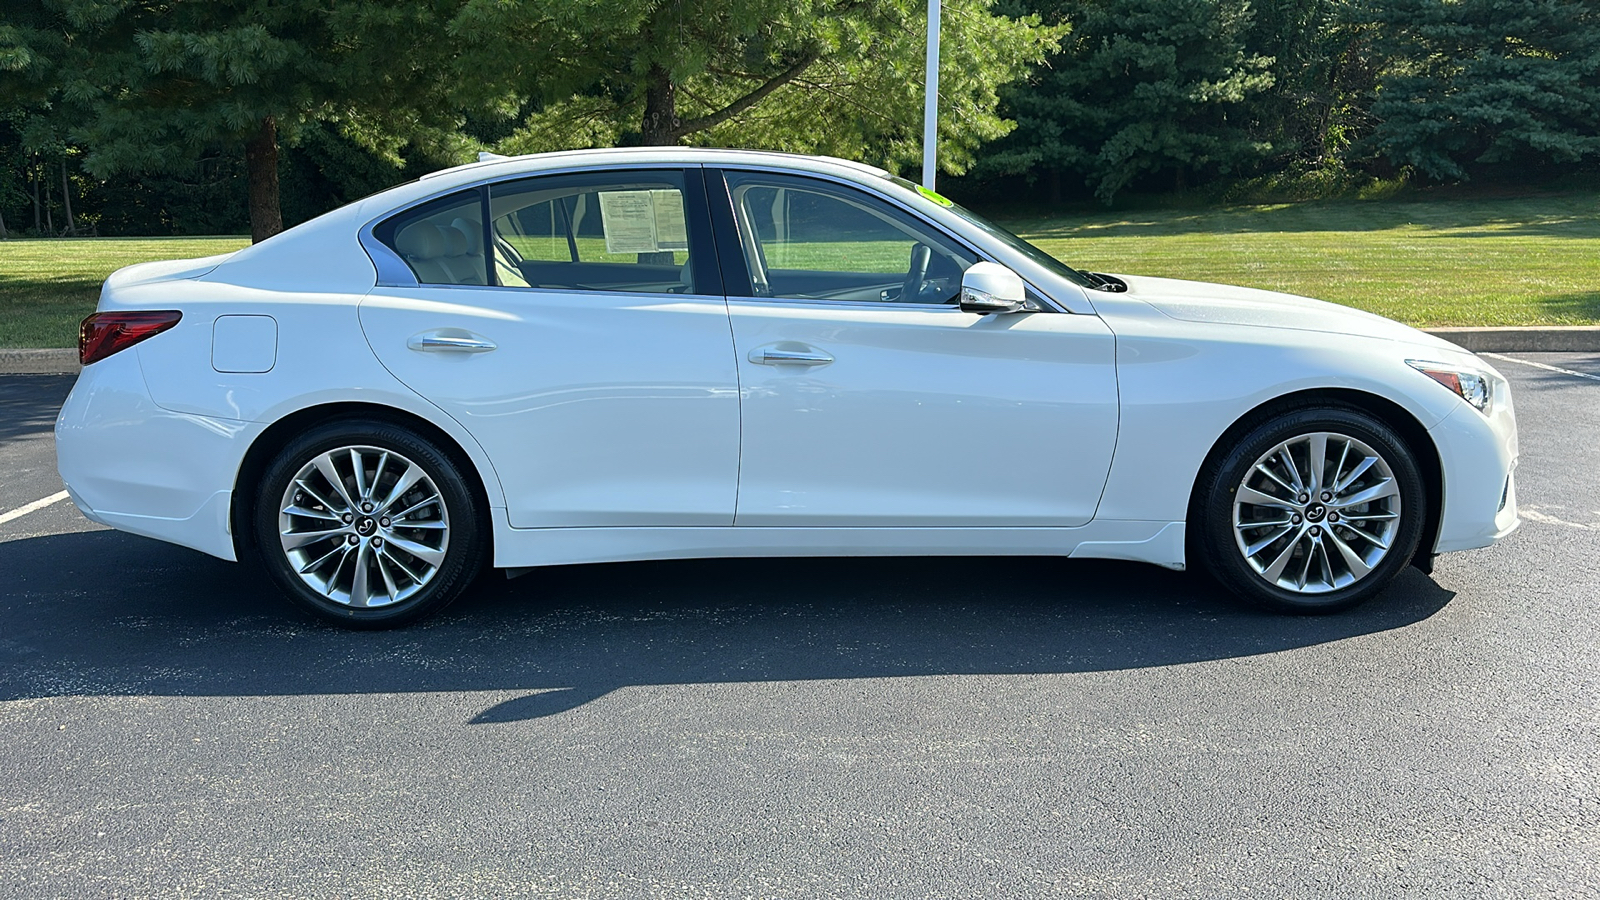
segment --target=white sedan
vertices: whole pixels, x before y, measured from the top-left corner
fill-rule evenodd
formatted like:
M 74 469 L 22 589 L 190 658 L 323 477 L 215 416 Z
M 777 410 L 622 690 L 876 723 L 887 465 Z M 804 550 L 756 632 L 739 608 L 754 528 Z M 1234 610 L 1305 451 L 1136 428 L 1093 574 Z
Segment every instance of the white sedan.
M 234 560 L 256 556 L 284 592 L 316 615 L 370 628 L 412 621 L 455 599 L 482 569 L 666 558 L 815 555 L 1045 555 L 1136 560 L 1181 570 L 1192 560 L 1246 599 L 1289 613 L 1341 610 L 1375 595 L 1409 563 L 1428 569 L 1435 554 L 1486 546 L 1515 529 L 1517 440 L 1509 385 L 1494 369 L 1463 349 L 1380 317 L 1300 297 L 1176 280 L 1080 273 L 945 198 L 875 168 L 839 160 L 742 151 L 641 148 L 499 158 L 446 170 L 368 198 L 225 257 L 135 265 L 113 274 L 80 335 L 83 371 L 57 422 L 58 465 L 76 505 L 93 521 Z

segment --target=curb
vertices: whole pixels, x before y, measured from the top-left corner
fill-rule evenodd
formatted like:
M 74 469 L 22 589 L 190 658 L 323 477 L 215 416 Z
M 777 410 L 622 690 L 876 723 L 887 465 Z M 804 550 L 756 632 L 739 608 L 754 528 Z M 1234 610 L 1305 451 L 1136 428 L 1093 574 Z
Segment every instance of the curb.
M 46 374 L 50 375 L 77 374 L 80 368 L 77 349 L 0 349 L 0 375 L 29 374 Z
M 1427 333 L 1452 342 L 1470 351 L 1481 352 L 1600 352 L 1600 326 L 1557 326 L 1553 327 L 1445 327 L 1424 329 Z
M 1473 352 L 1600 352 L 1600 326 L 1557 326 L 1553 327 L 1444 327 L 1424 329 L 1426 333 L 1442 338 Z M 0 375 L 33 374 L 75 375 L 81 370 L 75 349 L 0 349 Z

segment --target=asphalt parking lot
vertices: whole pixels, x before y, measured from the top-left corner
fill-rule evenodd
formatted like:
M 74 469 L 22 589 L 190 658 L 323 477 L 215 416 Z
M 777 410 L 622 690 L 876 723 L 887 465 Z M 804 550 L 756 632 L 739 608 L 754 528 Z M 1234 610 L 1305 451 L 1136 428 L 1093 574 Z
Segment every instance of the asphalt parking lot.
M 17 897 L 250 896 L 908 897 L 1575 897 L 1600 891 L 1600 355 L 1531 353 L 1492 362 L 1513 381 L 1522 435 L 1521 530 L 1494 548 L 1442 557 L 1431 578 L 1411 569 L 1378 601 L 1339 617 L 1285 619 L 1244 610 L 1199 578 L 1131 564 L 1028 559 L 744 560 L 568 567 L 486 584 L 438 618 L 403 632 L 348 633 L 302 619 L 249 569 L 90 524 L 64 501 L 0 522 L 0 895 Z M 59 492 L 50 429 L 71 377 L 0 375 L 0 516 Z

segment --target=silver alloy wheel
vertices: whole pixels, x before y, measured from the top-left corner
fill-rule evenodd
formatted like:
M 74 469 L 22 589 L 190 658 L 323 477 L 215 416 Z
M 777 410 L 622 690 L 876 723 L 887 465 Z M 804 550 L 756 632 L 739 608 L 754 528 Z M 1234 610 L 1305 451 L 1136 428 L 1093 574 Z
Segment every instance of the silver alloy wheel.
M 449 514 L 440 491 L 422 468 L 394 451 L 370 446 L 346 446 L 321 453 L 300 469 L 282 494 L 278 519 L 281 546 L 292 568 L 307 585 L 334 603 L 356 608 L 386 607 L 408 599 L 424 588 L 437 573 L 449 546 Z
M 1268 450 L 1249 469 L 1234 495 L 1233 514 L 1235 543 L 1249 566 L 1263 579 L 1278 588 L 1301 594 L 1319 594 L 1346 588 L 1367 576 L 1386 556 L 1402 521 L 1400 488 L 1388 461 L 1361 440 L 1331 432 L 1316 432 L 1293 437 Z

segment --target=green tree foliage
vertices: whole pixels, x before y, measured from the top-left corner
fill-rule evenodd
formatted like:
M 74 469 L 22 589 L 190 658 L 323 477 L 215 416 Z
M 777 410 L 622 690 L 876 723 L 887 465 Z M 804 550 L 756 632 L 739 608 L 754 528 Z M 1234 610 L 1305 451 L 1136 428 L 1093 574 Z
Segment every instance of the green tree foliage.
M 25 205 L 41 221 L 30 229 L 37 233 L 44 233 L 41 190 L 44 159 L 65 156 L 65 143 L 53 127 L 48 115 L 54 85 L 50 81 L 53 71 L 37 49 L 59 49 L 65 37 L 39 29 L 43 21 L 42 10 L 21 6 L 0 13 L 0 216 L 11 214 L 4 224 L 5 232 L 25 230 L 24 219 L 14 214 Z M 42 46 L 36 48 L 23 40 L 26 35 Z
M 898 165 L 919 160 L 925 9 L 920 0 L 385 0 L 328 4 L 302 0 L 10 0 L 0 18 L 0 114 L 9 116 L 27 154 L 73 146 L 114 207 L 97 219 L 118 230 L 161 222 L 179 232 L 232 219 L 234 203 L 202 201 L 245 186 L 252 231 L 259 240 L 302 212 L 298 197 L 326 183 L 333 165 L 397 174 L 406 156 L 457 163 L 488 142 L 514 152 L 623 143 L 706 143 L 832 153 Z M 1063 30 L 990 14 L 991 0 L 950 0 L 945 12 L 940 161 L 948 172 L 964 169 L 982 141 L 1004 134 L 1011 125 L 996 113 L 997 89 L 1052 51 Z M 278 197 L 279 143 L 295 148 L 285 169 L 287 200 Z M 0 185 L 0 208 L 24 195 Z M 160 194 L 157 200 L 134 202 L 140 189 Z
M 1007 91 L 1008 109 L 1018 122 L 1018 130 L 988 154 L 983 171 L 988 174 L 1048 174 L 1081 180 L 1106 203 L 1136 179 L 1160 175 L 1179 185 L 1191 177 L 1247 170 L 1272 149 L 1252 134 L 1249 101 L 1273 85 L 1270 57 L 1251 52 L 1244 42 L 1253 20 L 1247 0 L 1052 0 L 1045 20 L 1071 22 L 1073 30 L 1061 53 L 1026 83 Z
M 926 0 L 77 0 L 6 0 L 0 7 L 0 226 L 11 232 L 63 234 L 70 201 L 77 227 L 107 234 L 232 232 L 247 220 L 258 237 L 432 167 L 464 161 L 479 147 L 521 152 L 622 144 L 700 144 L 828 153 L 904 169 L 919 162 Z M 1438 180 L 1488 175 L 1524 179 L 1600 160 L 1600 4 L 1593 0 L 997 0 L 946 0 L 940 115 L 940 165 L 1005 185 L 1041 182 L 1110 199 L 1128 190 L 1181 187 L 1248 174 L 1247 184 L 1341 185 L 1403 165 Z
M 1371 141 L 1378 152 L 1436 179 L 1465 179 L 1473 169 L 1502 164 L 1568 166 L 1600 155 L 1600 5 L 1588 0 L 1373 0 L 1370 17 L 1389 63 L 1371 110 L 1378 123 Z
M 1357 13 L 1357 0 L 1281 0 L 1257 4 L 1244 42 L 1251 52 L 1271 58 L 1272 87 L 1250 98 L 1250 117 L 1258 139 L 1273 145 L 1273 166 L 1329 167 L 1347 164 L 1349 147 L 1372 129 L 1368 110 L 1376 83 L 1378 61 L 1372 49 L 1375 28 Z
M 523 96 L 545 99 L 501 148 L 517 152 L 627 143 L 659 144 L 694 143 L 814 152 L 869 159 L 897 168 L 919 159 L 927 7 L 917 0 L 621 0 L 593 4 L 604 12 L 582 21 L 587 37 L 548 38 L 568 0 L 543 3 L 486 4 L 472 11 L 489 31 L 527 34 L 540 25 L 561 62 L 520 86 Z M 990 0 L 949 0 L 944 7 L 939 163 L 946 171 L 959 172 L 969 165 L 980 143 L 1008 132 L 1011 124 L 996 113 L 998 87 L 1020 78 L 1054 48 L 1065 29 L 1039 26 L 1037 17 L 993 15 Z
M 252 233 L 259 240 L 281 229 L 278 177 L 279 139 L 297 140 L 311 126 L 322 123 L 375 152 L 393 157 L 404 144 L 447 144 L 456 140 L 460 113 L 450 94 L 453 53 L 437 38 L 452 7 L 421 0 L 328 4 L 302 0 L 214 0 L 174 3 L 163 0 L 8 0 L 7 27 L 0 31 L 0 95 L 11 89 L 30 103 L 23 141 L 30 147 L 68 137 L 89 148 L 82 167 L 100 179 L 119 173 L 184 173 L 220 150 L 244 156 Z

